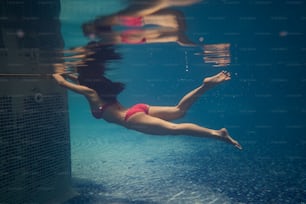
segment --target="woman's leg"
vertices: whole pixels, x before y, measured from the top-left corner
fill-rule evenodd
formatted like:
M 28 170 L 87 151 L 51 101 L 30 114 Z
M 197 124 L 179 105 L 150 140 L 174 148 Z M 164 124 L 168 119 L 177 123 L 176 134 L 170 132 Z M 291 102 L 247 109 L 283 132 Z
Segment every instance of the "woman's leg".
M 128 119 L 126 123 L 126 127 L 130 129 L 137 130 L 137 131 L 153 135 L 182 135 L 198 137 L 205 138 L 211 138 L 220 140 L 231 144 L 235 146 L 240 149 L 243 149 L 238 142 L 232 138 L 230 136 L 228 132 L 225 128 L 218 130 L 209 129 L 195 124 L 189 123 L 185 123 L 177 124 L 163 120 L 162 119 L 153 117 L 144 113 L 137 113 L 132 116 Z
M 231 79 L 230 74 L 229 72 L 223 71 L 213 76 L 205 78 L 202 85 L 188 93 L 182 98 L 176 106 L 150 106 L 149 113 L 149 115 L 163 119 L 168 121 L 177 119 L 183 116 L 188 110 L 195 101 L 208 90 L 217 85 L 223 82 Z

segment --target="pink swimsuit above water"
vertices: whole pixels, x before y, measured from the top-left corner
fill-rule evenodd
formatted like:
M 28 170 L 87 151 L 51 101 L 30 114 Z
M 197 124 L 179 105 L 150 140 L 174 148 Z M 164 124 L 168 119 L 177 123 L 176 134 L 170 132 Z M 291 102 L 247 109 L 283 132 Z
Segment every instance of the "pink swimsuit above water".
M 131 44 L 143 44 L 147 42 L 146 38 L 141 35 L 143 35 L 143 31 L 139 30 L 128 30 L 121 32 L 120 37 L 121 37 L 121 41 L 122 43 Z
M 119 19 L 120 24 L 124 26 L 133 27 L 138 27 L 143 26 L 143 17 L 129 16 L 120 16 Z
M 140 103 L 141 104 L 137 104 L 129 108 L 126 113 L 124 120 L 126 121 L 132 116 L 137 113 L 142 112 L 146 114 L 148 114 L 149 109 L 149 105 Z M 99 110 L 95 111 L 92 111 L 92 115 L 96 118 L 98 119 L 102 118 L 102 116 L 105 110 L 110 106 L 116 103 L 116 102 L 112 103 L 109 103 L 99 107 Z

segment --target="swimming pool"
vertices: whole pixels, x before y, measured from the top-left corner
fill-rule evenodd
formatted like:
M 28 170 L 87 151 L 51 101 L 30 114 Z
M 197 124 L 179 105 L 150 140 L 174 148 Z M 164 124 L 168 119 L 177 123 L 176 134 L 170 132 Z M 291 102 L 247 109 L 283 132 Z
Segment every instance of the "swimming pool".
M 123 43 L 116 46 L 117 51 L 122 53 L 123 59 L 108 64 L 115 68 L 107 73 L 109 78 L 125 82 L 127 86 L 120 96 L 120 101 L 127 106 L 140 102 L 156 105 L 173 105 L 188 91 L 201 83 L 203 78 L 224 70 L 231 72 L 233 78 L 221 86 L 209 91 L 194 104 L 186 116 L 177 122 L 194 122 L 210 128 L 228 128 L 232 136 L 240 142 L 243 147 L 242 152 L 229 145 L 210 140 L 189 137 L 185 136 L 177 137 L 166 136 L 158 137 L 146 135 L 95 119 L 91 115 L 88 104 L 82 96 L 69 92 L 69 109 L 71 144 L 71 166 L 73 189 L 80 194 L 65 203 L 237 203 L 305 203 L 306 191 L 305 126 L 306 122 L 305 71 L 305 37 L 306 21 L 303 1 L 273 1 L 269 0 L 257 1 L 203 1 L 184 7 L 170 8 L 182 12 L 187 29 L 183 32 L 197 46 L 183 46 L 173 41 L 153 43 L 145 42 L 139 43 Z M 98 16 L 111 14 L 127 6 L 120 1 L 109 3 L 97 1 L 67 1 L 61 1 L 61 31 L 66 50 L 74 47 L 83 46 L 91 40 L 82 33 L 81 25 L 94 19 Z M 230 45 L 228 48 L 217 49 L 218 45 Z M 123 28 L 119 26 L 118 31 Z
M 73 110 L 86 110 L 85 101 L 81 107 L 78 96 L 71 95 L 72 161 L 72 170 L 76 187 L 82 193 L 77 199 L 88 202 L 150 203 L 305 203 L 305 137 L 303 133 L 305 129 L 305 96 L 303 90 L 305 86 L 305 18 L 302 9 L 304 2 L 300 1 L 204 1 L 191 6 L 176 8 L 184 13 L 187 26 L 187 36 L 199 45 L 195 47 L 185 47 L 172 43 L 145 44 L 139 45 L 121 45 L 124 58 L 111 77 L 126 80 L 128 87 L 120 97 L 129 105 L 139 101 L 162 105 L 175 103 L 177 99 L 205 76 L 226 69 L 232 73 L 232 80 L 225 85 L 209 92 L 200 99 L 182 121 L 194 121 L 209 127 L 227 127 L 243 146 L 243 151 L 237 151 L 231 147 L 208 140 L 183 137 L 152 137 L 125 130 L 112 125 L 94 121 L 88 113 Z M 214 63 L 204 63 L 203 45 L 230 43 L 231 63 L 227 66 L 216 67 Z M 85 119 L 79 118 L 82 113 Z

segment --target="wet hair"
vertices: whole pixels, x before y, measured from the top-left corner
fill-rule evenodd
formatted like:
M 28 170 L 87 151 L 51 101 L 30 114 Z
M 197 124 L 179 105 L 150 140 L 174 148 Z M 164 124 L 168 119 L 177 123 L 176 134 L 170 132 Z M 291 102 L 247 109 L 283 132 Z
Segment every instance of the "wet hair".
M 114 82 L 103 76 L 99 77 L 83 77 L 81 74 L 79 77 L 79 81 L 81 85 L 87 86 L 87 87 L 92 89 L 95 90 L 101 99 L 107 102 L 113 102 L 117 100 L 117 98 L 118 94 L 124 90 L 125 86 L 123 83 L 118 82 Z
M 91 42 L 85 47 L 93 54 L 89 54 L 83 61 L 85 66 L 78 68 L 78 72 L 79 76 L 78 79 L 80 84 L 92 89 L 96 91 L 101 99 L 107 102 L 112 102 L 117 100 L 117 96 L 124 90 L 125 86 L 122 82 L 114 82 L 109 79 L 105 77 L 106 71 L 110 69 L 106 67 L 107 63 L 113 60 L 118 60 L 122 58 L 120 54 L 115 51 L 114 46 L 108 45 L 102 45 L 97 42 Z

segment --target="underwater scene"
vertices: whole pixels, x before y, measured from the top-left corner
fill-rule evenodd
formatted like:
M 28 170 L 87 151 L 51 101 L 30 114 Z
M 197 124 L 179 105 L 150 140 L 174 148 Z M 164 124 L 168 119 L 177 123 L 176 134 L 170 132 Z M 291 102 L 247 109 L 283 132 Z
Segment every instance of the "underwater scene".
M 62 40 L 46 41 L 46 45 L 57 44 L 54 56 L 48 59 L 52 65 L 52 73 L 38 73 L 35 77 L 46 77 L 53 81 L 53 86 L 64 91 L 68 89 L 67 114 L 70 137 L 69 147 L 71 167 L 71 183 L 73 194 L 63 204 L 93 203 L 140 204 L 246 204 L 271 203 L 280 204 L 306 203 L 306 38 L 306 2 L 302 0 L 117 0 L 60 0 L 59 4 L 58 27 Z M 17 38 L 23 39 L 27 34 L 26 29 L 15 29 Z M 38 1 L 40 5 L 52 6 L 49 1 Z M 35 94 L 35 101 L 39 104 L 42 96 Z M 64 129 L 58 121 L 51 126 Z M 45 24 L 46 28 L 53 25 Z M 59 101 L 54 99 L 51 104 Z M 51 159 L 45 161 L 56 162 Z M 12 76 L 7 74 L 1 77 Z
M 153 24 L 128 25 L 132 19 L 126 19 L 122 24 L 113 26 L 112 32 L 125 33 L 127 38 L 115 43 L 117 51 L 121 53 L 123 59 L 113 63 L 115 68 L 108 73 L 111 79 L 122 81 L 126 84 L 126 88 L 119 96 L 123 104 L 130 106 L 141 101 L 153 105 L 175 105 L 183 95 L 201 83 L 203 78 L 225 70 L 231 73 L 231 80 L 206 93 L 196 101 L 184 117 L 175 122 L 193 122 L 211 128 L 219 129 L 226 126 L 232 136 L 239 141 L 243 148 L 239 150 L 221 142 L 185 136 L 149 136 L 94 119 L 90 114 L 87 103 L 81 96 L 71 93 L 69 104 L 71 126 L 72 174 L 75 187 L 80 196 L 67 203 L 235 203 L 304 203 L 306 196 L 305 126 L 306 122 L 305 101 L 305 42 L 306 18 L 303 12 L 305 1 L 187 1 L 167 1 L 173 5 L 153 12 L 141 17 L 150 19 Z M 80 45 L 81 41 L 88 42 L 78 26 L 89 22 L 103 20 L 104 16 L 113 15 L 117 12 L 144 12 L 139 7 L 153 7 L 166 1 L 136 1 L 127 5 L 111 3 L 77 1 L 62 5 L 62 32 L 67 48 Z M 101 41 L 105 40 L 109 32 L 102 30 L 101 34 Z M 176 31 L 172 36 L 171 29 Z

